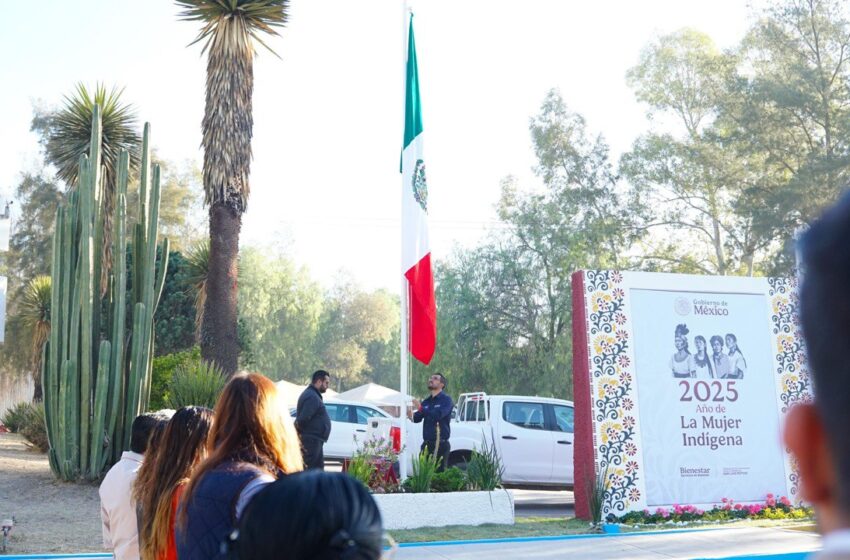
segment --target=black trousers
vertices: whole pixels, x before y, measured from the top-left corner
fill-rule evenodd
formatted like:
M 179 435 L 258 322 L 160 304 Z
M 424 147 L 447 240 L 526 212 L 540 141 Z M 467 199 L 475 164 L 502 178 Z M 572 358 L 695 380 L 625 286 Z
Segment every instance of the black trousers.
M 305 466 L 305 470 L 314 469 L 324 470 L 323 440 L 319 438 L 310 436 L 302 436 L 302 454 Z
M 438 459 L 437 472 L 443 472 L 448 466 L 448 461 L 451 448 L 449 440 L 441 440 L 437 452 Z M 430 454 L 433 454 L 436 447 L 436 440 L 425 440 L 421 447 L 420 452 L 427 449 Z

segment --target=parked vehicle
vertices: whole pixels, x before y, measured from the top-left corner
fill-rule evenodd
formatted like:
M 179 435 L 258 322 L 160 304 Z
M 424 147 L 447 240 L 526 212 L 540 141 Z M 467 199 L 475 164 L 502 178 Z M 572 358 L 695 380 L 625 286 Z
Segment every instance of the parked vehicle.
M 506 395 L 490 395 L 480 392 L 459 395 L 451 427 L 449 465 L 463 468 L 474 450 L 481 448 L 484 443 L 495 446 L 504 466 L 503 483 L 512 486 L 570 488 L 574 484 L 573 457 L 574 406 L 570 401 L 550 398 Z M 391 429 L 398 430 L 398 418 L 383 419 L 375 418 L 370 421 L 370 435 L 391 436 Z M 418 453 L 421 442 L 421 425 L 407 421 L 406 449 L 410 455 Z
M 368 437 L 367 429 L 369 420 L 373 418 L 391 418 L 389 414 L 376 406 L 367 403 L 327 399 L 325 405 L 332 424 L 330 436 L 324 447 L 324 455 L 326 459 L 337 460 L 348 459 L 352 457 L 357 447 L 356 440 L 363 441 Z M 296 409 L 292 408 L 291 413 L 294 420 L 296 414 Z

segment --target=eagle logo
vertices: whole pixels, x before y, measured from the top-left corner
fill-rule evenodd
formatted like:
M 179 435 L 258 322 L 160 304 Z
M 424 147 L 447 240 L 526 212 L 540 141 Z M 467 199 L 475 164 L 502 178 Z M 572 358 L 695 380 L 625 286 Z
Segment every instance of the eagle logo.
M 427 207 L 428 191 L 426 179 L 424 161 L 421 159 L 417 159 L 412 177 L 412 187 L 414 198 L 424 211 L 427 213 Z

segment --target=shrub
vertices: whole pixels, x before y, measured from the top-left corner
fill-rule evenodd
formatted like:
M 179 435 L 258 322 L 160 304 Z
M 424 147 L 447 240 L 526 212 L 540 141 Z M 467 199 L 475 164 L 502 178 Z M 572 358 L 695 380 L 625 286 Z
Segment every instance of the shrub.
M 495 445 L 489 445 L 485 439 L 481 446 L 480 450 L 473 451 L 470 460 L 467 465 L 467 475 L 469 482 L 469 486 L 474 490 L 491 491 L 501 486 L 504 469 L 500 458 L 496 449 Z
M 586 484 L 588 499 L 588 504 L 591 516 L 591 520 L 594 525 L 599 525 L 602 520 L 602 514 L 604 507 L 608 486 L 609 468 L 606 466 L 605 470 L 597 476 L 589 475 L 588 479 L 590 483 Z
M 169 387 L 176 372 L 180 367 L 184 367 L 194 363 L 200 362 L 201 358 L 199 347 L 193 347 L 192 349 L 157 357 L 153 359 L 150 399 L 149 406 L 150 410 L 159 410 L 165 408 L 168 400 Z
M 376 470 L 375 466 L 372 464 L 366 456 L 355 454 L 348 464 L 347 473 L 367 487 L 371 487 L 372 480 Z
M 398 461 L 398 453 L 393 449 L 391 441 L 381 437 L 373 437 L 362 444 L 358 444 L 358 448 L 353 457 L 352 464 L 356 460 L 367 464 L 370 471 L 370 477 L 365 484 L 375 493 L 398 492 L 398 483 L 393 471 L 394 464 Z M 365 468 L 359 465 L 354 468 L 363 469 L 363 476 L 365 476 Z
M 175 373 L 171 382 L 167 396 L 166 401 L 169 408 L 177 409 L 184 406 L 201 406 L 213 408 L 226 382 L 226 378 L 218 367 L 214 364 L 199 360 L 179 367 Z
M 29 402 L 20 402 L 7 410 L 2 419 L 2 424 L 12 432 L 19 433 L 21 427 L 26 419 L 26 416 L 30 413 L 32 406 Z
M 413 459 L 411 466 L 412 475 L 405 481 L 405 487 L 414 493 L 426 493 L 431 491 L 431 484 L 436 471 L 439 458 L 437 455 L 429 453 L 427 449 L 423 449 L 419 455 Z
M 455 492 L 465 490 L 468 483 L 466 475 L 462 470 L 456 467 L 452 467 L 442 472 L 438 472 L 434 474 L 431 483 L 431 490 L 434 492 Z
M 46 430 L 44 405 L 40 403 L 31 405 L 20 428 L 20 433 L 32 446 L 37 448 L 43 452 L 49 451 L 49 443 Z

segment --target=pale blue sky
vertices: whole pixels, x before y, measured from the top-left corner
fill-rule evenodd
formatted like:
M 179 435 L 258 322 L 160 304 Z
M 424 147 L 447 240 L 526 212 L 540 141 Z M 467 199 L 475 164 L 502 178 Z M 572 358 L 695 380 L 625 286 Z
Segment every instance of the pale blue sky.
M 455 245 L 467 246 L 480 240 L 496 219 L 493 209 L 502 176 L 514 173 L 526 187 L 536 184 L 527 125 L 549 88 L 558 87 L 571 108 L 585 115 L 591 131 L 604 133 L 617 157 L 649 125 L 623 76 L 637 60 L 640 48 L 657 35 L 688 26 L 708 32 L 722 48 L 732 45 L 742 36 L 752 17 L 745 0 L 598 0 L 592 3 L 575 0 L 420 0 L 414 2 L 429 179 L 432 248 L 436 260 L 446 256 Z M 243 243 L 284 245 L 290 255 L 327 286 L 342 268 L 367 288 L 384 287 L 397 292 L 399 284 L 399 157 L 402 129 L 402 0 L 293 0 L 290 25 L 271 43 L 282 59 L 261 51 L 255 65 L 254 132 L 251 200 L 243 225 Z M 0 195 L 10 193 L 21 171 L 35 166 L 39 158 L 37 142 L 29 130 L 32 103 L 37 100 L 56 105 L 77 81 L 124 85 L 125 99 L 136 105 L 141 120 L 152 122 L 154 143 L 161 156 L 170 160 L 203 159 L 199 146 L 204 97 L 205 62 L 198 46 L 186 48 L 198 29 L 196 23 L 176 21 L 177 8 L 167 0 L 45 0 L 38 2 L 0 1 Z

